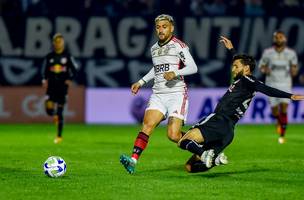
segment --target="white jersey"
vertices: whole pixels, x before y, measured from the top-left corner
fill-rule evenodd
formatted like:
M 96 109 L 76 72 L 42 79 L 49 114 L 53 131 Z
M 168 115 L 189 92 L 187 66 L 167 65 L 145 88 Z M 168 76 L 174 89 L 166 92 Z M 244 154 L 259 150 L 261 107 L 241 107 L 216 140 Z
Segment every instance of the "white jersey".
M 152 57 L 153 67 L 141 80 L 148 82 L 154 78 L 154 84 L 152 89 L 155 94 L 164 94 L 182 92 L 186 92 L 187 88 L 184 79 L 184 75 L 188 75 L 193 74 L 197 72 L 197 67 L 192 57 L 186 44 L 174 37 L 170 41 L 162 46 L 159 45 L 157 41 L 151 48 L 151 53 Z M 167 81 L 163 76 L 164 72 L 174 71 L 177 77 L 175 80 Z
M 270 47 L 272 48 L 265 49 L 263 53 L 262 57 L 259 63 L 259 67 L 266 66 L 268 66 L 271 70 L 270 74 L 266 76 L 266 78 L 265 83 L 270 86 L 277 88 L 285 89 L 291 90 L 292 84 L 292 78 L 290 73 L 290 69 L 292 65 L 297 65 L 298 63 L 297 55 L 296 55 L 295 51 L 289 48 L 283 48 L 285 49 L 281 52 L 277 52 L 274 47 Z

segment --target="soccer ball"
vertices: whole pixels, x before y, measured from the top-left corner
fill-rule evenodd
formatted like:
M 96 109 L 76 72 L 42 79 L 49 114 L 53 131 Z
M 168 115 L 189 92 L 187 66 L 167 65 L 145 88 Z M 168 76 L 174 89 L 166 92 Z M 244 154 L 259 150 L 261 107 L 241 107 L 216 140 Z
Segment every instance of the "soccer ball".
M 61 157 L 57 156 L 50 156 L 44 163 L 44 172 L 47 176 L 52 177 L 59 177 L 65 174 L 66 170 L 66 164 L 64 160 Z

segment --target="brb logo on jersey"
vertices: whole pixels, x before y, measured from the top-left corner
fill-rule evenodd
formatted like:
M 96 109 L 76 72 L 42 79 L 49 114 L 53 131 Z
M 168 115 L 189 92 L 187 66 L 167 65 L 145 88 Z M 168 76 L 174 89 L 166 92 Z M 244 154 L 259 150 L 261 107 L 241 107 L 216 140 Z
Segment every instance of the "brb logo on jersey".
M 158 64 L 160 65 L 155 65 L 154 68 L 155 74 L 158 73 L 169 71 L 169 64 Z

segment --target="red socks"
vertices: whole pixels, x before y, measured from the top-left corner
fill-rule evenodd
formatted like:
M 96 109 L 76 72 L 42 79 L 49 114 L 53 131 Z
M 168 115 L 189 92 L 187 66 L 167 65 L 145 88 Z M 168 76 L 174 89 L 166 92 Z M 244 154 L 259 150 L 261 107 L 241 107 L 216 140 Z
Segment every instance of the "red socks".
M 280 135 L 283 136 L 284 136 L 286 131 L 288 120 L 287 113 L 280 113 L 278 117 L 278 120 L 281 127 L 281 130 Z
M 136 139 L 134 144 L 132 158 L 136 159 L 137 160 L 138 160 L 142 152 L 146 147 L 148 143 L 149 137 L 148 135 L 143 132 L 139 132 L 139 133 Z

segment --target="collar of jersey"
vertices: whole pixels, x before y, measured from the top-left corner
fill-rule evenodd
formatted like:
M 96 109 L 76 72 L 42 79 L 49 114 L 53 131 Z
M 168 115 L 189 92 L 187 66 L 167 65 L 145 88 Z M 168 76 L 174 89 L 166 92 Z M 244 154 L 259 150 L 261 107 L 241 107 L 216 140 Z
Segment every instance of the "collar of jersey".
M 160 44 L 158 40 L 158 44 L 160 47 L 164 46 L 170 42 L 174 36 L 172 35 L 170 39 L 165 43 L 161 45 Z

